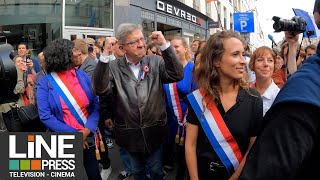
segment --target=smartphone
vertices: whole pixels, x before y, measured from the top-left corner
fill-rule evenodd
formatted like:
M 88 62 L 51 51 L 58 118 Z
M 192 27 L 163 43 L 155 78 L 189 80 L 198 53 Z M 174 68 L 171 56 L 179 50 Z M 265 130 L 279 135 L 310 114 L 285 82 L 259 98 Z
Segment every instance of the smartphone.
M 93 48 L 94 47 L 90 46 L 88 48 L 88 53 L 93 53 Z
M 28 54 L 27 53 L 26 58 L 24 62 L 25 66 L 27 64 L 27 60 L 30 59 L 30 55 Z

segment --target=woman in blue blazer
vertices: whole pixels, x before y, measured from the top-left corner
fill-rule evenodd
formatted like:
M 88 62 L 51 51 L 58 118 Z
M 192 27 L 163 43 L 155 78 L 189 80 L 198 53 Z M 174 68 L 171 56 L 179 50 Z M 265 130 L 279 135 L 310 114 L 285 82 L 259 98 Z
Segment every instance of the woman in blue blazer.
M 69 40 L 63 39 L 59 39 L 51 42 L 44 50 L 45 64 L 47 75 L 41 78 L 38 85 L 37 96 L 37 101 L 40 118 L 42 122 L 46 125 L 49 130 L 56 132 L 83 132 L 84 160 L 84 166 L 89 180 L 90 179 L 101 179 L 99 171 L 98 161 L 97 161 L 99 155 L 96 154 L 97 159 L 94 156 L 99 144 L 93 142 L 99 140 L 97 127 L 99 119 L 99 110 L 98 97 L 91 92 L 91 82 L 89 77 L 81 70 L 74 69 L 73 62 L 74 44 Z

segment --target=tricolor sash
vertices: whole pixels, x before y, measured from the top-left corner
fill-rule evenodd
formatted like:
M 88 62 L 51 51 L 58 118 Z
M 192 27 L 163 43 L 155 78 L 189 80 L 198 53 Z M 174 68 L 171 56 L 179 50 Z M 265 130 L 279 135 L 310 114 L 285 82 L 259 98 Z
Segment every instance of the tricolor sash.
M 60 73 L 53 72 L 52 73 L 45 75 L 47 76 L 50 83 L 60 96 L 68 107 L 70 111 L 75 118 L 78 122 L 80 124 L 84 127 L 87 121 L 89 114 L 83 103 L 79 97 L 77 92 L 74 90 L 72 86 L 63 75 L 58 74 Z M 96 147 L 95 152 L 96 158 L 97 160 L 101 160 L 101 159 L 99 151 L 99 145 L 100 147 L 101 152 L 105 152 L 105 148 L 103 142 L 102 136 L 98 127 L 94 133 L 93 131 L 93 139 Z
M 179 96 L 177 87 L 177 83 L 169 83 L 171 84 L 166 84 L 164 85 L 168 91 L 167 93 L 166 91 L 167 103 L 169 103 L 170 107 L 172 107 L 174 114 L 177 118 L 178 128 L 175 140 L 176 143 L 180 145 L 184 145 L 184 139 L 185 127 L 187 111 L 185 114 L 185 116 L 183 116 L 183 112 Z
M 169 87 L 167 87 L 169 91 L 167 94 L 168 103 L 170 104 L 173 109 L 173 111 L 176 117 L 177 117 L 177 121 L 180 126 L 184 125 L 185 123 L 186 122 L 184 117 L 183 116 L 182 108 L 180 103 L 180 99 L 178 93 L 177 87 L 177 83 L 169 83 L 171 84 L 166 84 L 164 85 Z
M 84 126 L 87 122 L 88 114 L 87 110 L 80 99 L 77 94 L 78 94 L 67 80 L 65 77 L 60 75 L 55 72 L 51 72 L 53 73 L 47 74 L 47 76 L 49 81 L 53 87 L 58 93 L 68 107 L 70 111 L 80 125 Z
M 187 97 L 194 111 L 198 118 L 200 123 L 212 146 L 215 151 L 224 165 L 227 169 L 230 175 L 232 175 L 239 165 L 243 157 L 237 143 L 230 132 L 216 106 L 214 102 L 209 102 L 209 97 L 204 98 L 204 92 L 198 89 L 192 93 L 190 93 Z

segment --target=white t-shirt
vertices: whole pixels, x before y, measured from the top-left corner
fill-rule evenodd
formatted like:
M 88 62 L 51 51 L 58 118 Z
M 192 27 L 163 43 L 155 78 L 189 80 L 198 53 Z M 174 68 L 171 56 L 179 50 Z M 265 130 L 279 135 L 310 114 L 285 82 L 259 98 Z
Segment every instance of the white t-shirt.
M 263 103 L 263 117 L 269 109 L 273 103 L 277 95 L 280 90 L 278 86 L 273 82 L 273 79 L 272 82 L 269 86 L 265 91 L 261 97 L 262 97 Z

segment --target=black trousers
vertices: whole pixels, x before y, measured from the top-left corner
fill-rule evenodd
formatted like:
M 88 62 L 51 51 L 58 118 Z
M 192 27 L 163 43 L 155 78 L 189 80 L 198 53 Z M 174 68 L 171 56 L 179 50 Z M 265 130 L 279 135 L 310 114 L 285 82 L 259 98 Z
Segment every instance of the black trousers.
M 168 165 L 173 167 L 176 161 L 176 169 L 177 167 L 176 176 L 176 180 L 183 180 L 187 179 L 188 180 L 189 178 L 188 172 L 185 159 L 185 145 L 181 146 L 178 144 L 173 140 L 172 141 L 164 144 L 163 147 L 163 161 L 164 161 L 163 165 Z
M 11 110 L 6 113 L 2 113 L 3 119 L 4 122 L 6 127 L 9 132 L 23 132 L 25 131 L 23 127 L 19 116 L 16 108 L 12 108 Z
M 104 130 L 105 126 L 104 125 L 104 121 L 103 123 L 99 122 L 98 126 L 100 130 L 103 141 L 103 143 L 105 148 L 105 152 L 101 152 L 100 148 L 99 148 L 101 160 L 99 160 L 99 162 L 103 167 L 103 169 L 107 169 L 109 168 L 111 164 L 108 154 L 108 149 L 105 139 L 104 140 L 105 135 Z

